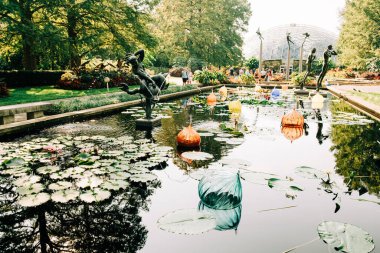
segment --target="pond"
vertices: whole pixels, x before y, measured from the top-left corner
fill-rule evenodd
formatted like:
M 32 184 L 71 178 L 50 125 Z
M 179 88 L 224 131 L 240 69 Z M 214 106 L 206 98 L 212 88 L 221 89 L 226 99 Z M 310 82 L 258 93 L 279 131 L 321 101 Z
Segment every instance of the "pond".
M 211 106 L 205 104 L 207 94 L 161 104 L 154 110 L 163 116 L 162 125 L 151 131 L 136 130 L 134 120 L 144 112 L 139 108 L 131 108 L 120 114 L 82 122 L 75 122 L 46 129 L 37 134 L 0 143 L 0 186 L 0 246 L 3 252 L 183 252 L 376 252 L 375 244 L 380 243 L 380 198 L 380 124 L 362 115 L 346 104 L 328 95 L 321 107 L 314 109 L 310 98 L 294 96 L 293 91 L 282 91 L 279 99 L 267 101 L 261 93 L 245 90 Z M 194 153 L 177 148 L 176 138 L 179 131 L 190 124 L 201 136 L 201 146 Z M 306 124 L 301 128 L 281 128 L 281 117 L 294 108 L 303 113 Z M 229 109 L 228 104 L 238 98 L 242 103 L 241 114 L 239 107 Z M 224 196 L 219 198 L 212 195 L 219 189 Z

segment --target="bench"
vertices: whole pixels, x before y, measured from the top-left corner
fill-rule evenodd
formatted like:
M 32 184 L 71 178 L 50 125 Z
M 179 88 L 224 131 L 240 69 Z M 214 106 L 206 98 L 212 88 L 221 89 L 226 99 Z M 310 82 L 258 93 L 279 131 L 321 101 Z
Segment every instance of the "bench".
M 45 102 L 38 102 L 36 103 L 23 104 L 4 106 L 0 107 L 0 125 L 10 124 L 15 122 L 15 115 L 18 114 L 26 113 L 26 116 L 27 120 L 43 117 L 44 115 L 44 111 L 46 111 L 51 105 L 51 103 Z

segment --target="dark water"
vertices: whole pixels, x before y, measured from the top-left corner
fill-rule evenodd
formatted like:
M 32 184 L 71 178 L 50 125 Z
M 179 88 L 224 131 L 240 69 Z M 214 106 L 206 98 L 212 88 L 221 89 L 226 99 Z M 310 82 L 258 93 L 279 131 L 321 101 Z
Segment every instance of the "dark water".
M 151 131 L 136 131 L 132 115 L 121 114 L 90 121 L 73 123 L 44 130 L 39 136 L 80 135 L 116 137 L 129 135 L 136 139 L 153 138 L 156 143 L 175 148 L 165 168 L 154 171 L 160 182 L 145 184 L 133 184 L 126 190 L 114 195 L 104 203 L 86 205 L 82 203 L 64 204 L 47 203 L 47 207 L 8 209 L 4 202 L 0 209 L 3 222 L 0 226 L 0 243 L 7 246 L 5 252 L 30 252 L 39 251 L 38 241 L 41 235 L 56 238 L 57 252 L 65 250 L 64 244 L 74 252 L 139 252 L 143 253 L 164 252 L 213 252 L 217 253 L 232 252 L 283 252 L 294 247 L 318 238 L 317 226 L 324 221 L 334 221 L 352 224 L 365 230 L 372 236 L 376 246 L 380 241 L 380 201 L 379 197 L 380 183 L 380 124 L 363 117 L 351 118 L 359 113 L 343 103 L 329 97 L 320 113 L 320 119 L 310 107 L 310 100 L 304 99 L 304 112 L 307 124 L 306 133 L 292 142 L 281 133 L 281 116 L 292 108 L 301 105 L 290 95 L 283 106 L 244 105 L 240 118 L 240 129 L 246 127 L 243 144 L 233 145 L 215 140 L 216 135 L 202 138 L 201 151 L 210 153 L 215 157 L 211 161 L 189 163 L 181 159 L 176 148 L 176 134 L 192 120 L 192 124 L 199 132 L 220 133 L 219 126 L 220 122 L 230 122 L 230 116 L 224 114 L 225 107 L 201 109 L 196 106 L 182 107 L 186 100 L 178 101 L 162 109 L 170 118 L 162 119 L 162 126 Z M 209 168 L 219 168 L 218 160 L 225 159 L 241 159 L 250 162 L 249 170 L 270 173 L 282 178 L 292 178 L 295 184 L 304 190 L 291 196 L 286 192 L 272 189 L 265 185 L 253 184 L 241 179 L 243 196 L 241 206 L 231 210 L 214 211 L 228 220 L 227 224 L 221 225 L 214 230 L 198 235 L 183 235 L 170 233 L 162 230 L 157 226 L 157 221 L 165 214 L 181 209 L 202 207 L 198 194 L 198 182 L 194 172 Z M 319 179 L 305 179 L 295 172 L 295 167 L 306 166 L 330 173 L 334 185 L 325 184 Z M 336 252 L 320 239 L 291 252 Z M 32 224 L 39 224 L 40 229 L 32 236 L 25 227 L 32 227 Z M 15 140 L 19 142 L 29 140 L 37 136 L 30 136 Z M 377 248 L 372 252 L 380 252 Z

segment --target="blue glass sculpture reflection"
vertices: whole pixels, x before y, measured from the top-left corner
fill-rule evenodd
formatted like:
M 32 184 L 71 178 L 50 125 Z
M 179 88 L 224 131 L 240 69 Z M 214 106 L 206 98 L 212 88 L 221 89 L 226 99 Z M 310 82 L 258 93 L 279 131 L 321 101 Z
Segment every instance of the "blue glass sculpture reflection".
M 280 96 L 280 90 L 279 90 L 275 87 L 274 87 L 271 93 L 271 98 L 274 99 L 278 99 Z
M 220 210 L 212 209 L 206 206 L 201 202 L 199 202 L 198 209 L 199 210 L 203 210 L 208 212 L 212 214 L 216 219 L 216 225 L 215 229 L 221 231 L 234 229 L 236 230 L 237 229 L 240 222 L 241 216 L 242 206 L 241 204 L 236 207 L 232 209 L 224 210 Z
M 198 187 L 198 193 L 201 200 L 203 204 L 210 208 L 220 210 L 224 210 L 231 209 L 235 208 L 241 204 L 242 198 L 242 188 L 239 173 L 221 170 L 214 170 L 207 173 L 200 181 Z

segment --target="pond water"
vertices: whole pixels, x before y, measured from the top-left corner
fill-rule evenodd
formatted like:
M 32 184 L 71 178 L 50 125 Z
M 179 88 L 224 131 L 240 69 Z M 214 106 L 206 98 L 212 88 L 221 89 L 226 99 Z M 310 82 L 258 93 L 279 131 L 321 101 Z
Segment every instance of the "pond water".
M 291 91 L 284 91 L 280 99 L 270 103 L 260 100 L 260 94 L 230 96 L 229 100 L 241 99 L 243 105 L 240 115 L 229 113 L 228 102 L 220 102 L 213 106 L 204 105 L 205 95 L 162 104 L 154 110 L 166 116 L 162 121 L 162 126 L 150 131 L 135 130 L 134 119 L 143 112 L 139 108 L 128 110 L 124 113 L 88 121 L 71 123 L 46 129 L 37 134 L 0 143 L 1 182 L 0 211 L 0 252 L 139 252 L 143 253 L 164 252 L 344 252 L 379 252 L 372 247 L 380 242 L 380 198 L 380 124 L 362 115 L 344 103 L 328 96 L 319 112 L 312 108 L 311 98 L 295 97 Z M 202 204 L 197 190 L 201 179 L 206 186 L 224 189 L 234 187 L 242 192 L 241 203 L 238 197 L 232 209 L 216 210 Z M 197 160 L 202 153 L 190 153 L 190 158 L 177 149 L 176 135 L 191 122 L 192 126 L 201 134 L 201 145 L 198 150 L 212 155 L 211 159 Z M 294 107 L 304 114 L 306 124 L 303 129 L 281 129 L 281 117 Z

